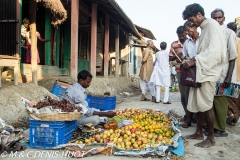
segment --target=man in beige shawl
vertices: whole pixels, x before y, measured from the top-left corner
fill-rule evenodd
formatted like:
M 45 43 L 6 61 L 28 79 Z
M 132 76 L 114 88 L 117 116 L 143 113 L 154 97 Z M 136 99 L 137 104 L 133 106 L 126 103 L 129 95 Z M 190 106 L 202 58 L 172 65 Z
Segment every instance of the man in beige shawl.
M 222 30 L 225 37 L 225 42 L 227 47 L 226 58 L 222 67 L 221 73 L 220 77 L 218 81 L 221 82 L 224 88 L 228 88 L 231 84 L 232 76 L 235 64 L 235 61 L 237 57 L 236 40 L 236 34 L 225 25 L 224 24 L 225 17 L 222 9 L 215 9 L 211 14 L 211 18 L 215 19 L 220 25 Z M 228 108 L 228 97 L 226 96 L 215 96 L 214 99 L 214 106 L 213 104 L 215 116 L 214 125 L 214 136 L 217 137 L 224 137 L 228 136 L 228 132 L 225 132 L 226 127 L 226 123 Z M 205 130 L 203 134 L 208 135 L 207 130 Z
M 146 92 L 147 94 L 148 90 L 150 90 L 152 97 L 152 101 L 154 101 L 156 100 L 155 96 L 155 92 L 154 85 L 152 82 L 149 82 L 153 71 L 153 58 L 152 54 L 153 54 L 152 48 L 154 47 L 153 41 L 152 40 L 148 40 L 147 42 L 147 46 L 145 50 L 143 51 L 142 58 L 142 64 L 139 75 L 140 79 L 140 85 L 142 92 L 141 101 L 148 101 L 151 99 L 147 99 L 145 96 Z
M 195 133 L 191 135 L 186 136 L 187 139 L 192 139 L 203 140 L 202 142 L 195 144 L 195 146 L 200 147 L 206 148 L 215 145 L 214 134 L 214 120 L 213 101 L 215 93 L 215 89 L 216 83 L 219 79 L 222 68 L 223 63 L 225 59 L 226 53 L 226 43 L 222 31 L 219 24 L 214 20 L 205 18 L 204 15 L 205 15 L 204 10 L 199 4 L 193 3 L 195 4 L 188 5 L 182 13 L 183 19 L 192 22 L 196 27 L 200 26 L 201 30 L 201 34 L 197 51 L 197 55 L 190 60 L 183 64 L 186 69 L 196 64 L 196 82 L 201 83 L 201 88 L 190 88 L 188 103 L 187 109 L 191 112 L 197 113 L 197 127 Z M 202 130 L 204 114 L 205 114 L 207 118 L 208 132 L 208 137 L 204 140 Z

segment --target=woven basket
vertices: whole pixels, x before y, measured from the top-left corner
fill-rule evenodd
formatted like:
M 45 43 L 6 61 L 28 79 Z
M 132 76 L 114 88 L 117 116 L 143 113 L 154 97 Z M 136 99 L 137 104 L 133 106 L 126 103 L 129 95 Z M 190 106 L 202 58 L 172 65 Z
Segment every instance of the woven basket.
M 68 113 L 51 114 L 42 114 L 30 113 L 43 121 L 71 121 L 76 120 L 80 118 L 82 114 L 78 112 L 70 112 Z

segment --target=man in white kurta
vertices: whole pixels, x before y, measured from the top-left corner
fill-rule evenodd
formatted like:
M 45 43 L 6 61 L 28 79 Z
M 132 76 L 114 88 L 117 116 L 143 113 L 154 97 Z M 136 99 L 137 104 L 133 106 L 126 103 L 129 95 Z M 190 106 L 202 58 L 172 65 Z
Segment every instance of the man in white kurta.
M 222 67 L 222 69 L 220 77 L 218 81 L 221 82 L 224 88 L 228 88 L 229 87 L 232 80 L 232 76 L 235 64 L 235 61 L 237 57 L 236 40 L 236 36 L 235 32 L 234 32 L 228 28 L 227 29 L 227 25 L 224 25 L 225 18 L 224 13 L 222 9 L 215 9 L 211 14 L 211 18 L 215 19 L 221 26 L 221 28 L 223 31 L 225 38 L 226 45 L 227 47 L 226 58 Z M 225 133 L 226 127 L 226 123 L 228 108 L 228 97 L 226 96 L 215 96 L 214 99 L 214 110 L 215 114 L 214 129 L 214 136 L 217 137 L 225 137 L 229 135 L 226 131 Z
M 163 104 L 170 104 L 168 100 L 169 98 L 170 77 L 169 59 L 169 52 L 167 51 L 166 50 L 167 45 L 166 42 L 161 42 L 160 46 L 161 50 L 162 51 L 157 52 L 156 55 L 156 62 L 153 73 L 155 76 L 154 80 L 156 87 L 156 103 L 157 103 L 161 102 L 160 97 L 160 87 L 162 86 L 166 87 L 164 89 L 164 95 Z
M 205 18 L 204 15 L 205 15 L 204 10 L 199 4 L 193 3 L 195 4 L 188 5 L 183 12 L 183 19 L 192 22 L 196 27 L 200 26 L 201 30 L 201 36 L 199 40 L 199 44 L 196 57 L 192 58 L 192 60 L 188 61 L 183 64 L 186 69 L 196 64 L 196 82 L 201 83 L 201 88 L 190 88 L 189 99 L 187 109 L 191 112 L 197 113 L 197 125 L 195 133 L 191 135 L 186 136 L 187 139 L 191 139 L 204 140 L 201 142 L 194 145 L 197 147 L 207 148 L 215 145 L 214 132 L 214 120 L 213 101 L 215 93 L 215 87 L 220 75 L 222 69 L 222 65 L 225 59 L 226 55 L 226 45 L 224 37 L 222 31 L 219 24 L 214 20 Z M 205 140 L 202 132 L 203 120 L 204 115 L 206 115 L 207 121 L 208 130 L 209 130 L 207 137 Z

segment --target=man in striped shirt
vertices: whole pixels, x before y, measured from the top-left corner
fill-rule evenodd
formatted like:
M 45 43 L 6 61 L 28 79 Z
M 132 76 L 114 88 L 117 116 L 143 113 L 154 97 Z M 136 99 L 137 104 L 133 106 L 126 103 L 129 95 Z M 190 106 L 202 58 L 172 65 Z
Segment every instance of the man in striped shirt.
M 186 115 L 187 111 L 187 107 L 185 99 L 185 93 L 184 86 L 180 85 L 180 67 L 181 61 L 183 58 L 183 52 L 182 54 L 183 46 L 184 43 L 187 39 L 187 37 L 183 26 L 179 26 L 177 29 L 176 34 L 177 32 L 178 40 L 173 42 L 172 42 L 169 55 L 170 57 L 170 61 L 172 61 L 176 60 L 177 64 L 176 67 L 177 77 L 179 85 L 181 97 L 181 102 L 185 112 Z

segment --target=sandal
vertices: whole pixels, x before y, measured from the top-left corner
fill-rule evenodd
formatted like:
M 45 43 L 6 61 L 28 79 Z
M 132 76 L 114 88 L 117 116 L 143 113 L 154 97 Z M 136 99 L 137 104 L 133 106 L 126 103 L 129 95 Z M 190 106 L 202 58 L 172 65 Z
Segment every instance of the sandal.
M 203 130 L 203 133 L 206 137 L 208 134 L 208 129 L 207 128 Z
M 172 104 L 169 102 L 165 102 L 162 104 Z
M 158 103 L 163 102 L 161 100 L 158 102 L 155 100 L 154 103 Z
M 141 101 L 150 101 L 150 99 L 144 98 L 145 99 L 141 99 Z
M 235 123 L 233 122 L 227 123 L 231 126 L 235 126 Z
M 181 125 L 183 128 L 187 128 L 191 126 L 191 123 L 190 123 L 186 121 L 183 121 L 185 122 Z
M 235 118 L 233 117 L 235 116 L 231 115 L 227 117 L 226 123 L 228 124 L 232 123 L 233 119 Z
M 207 125 L 203 125 L 202 127 L 203 129 L 207 129 Z

